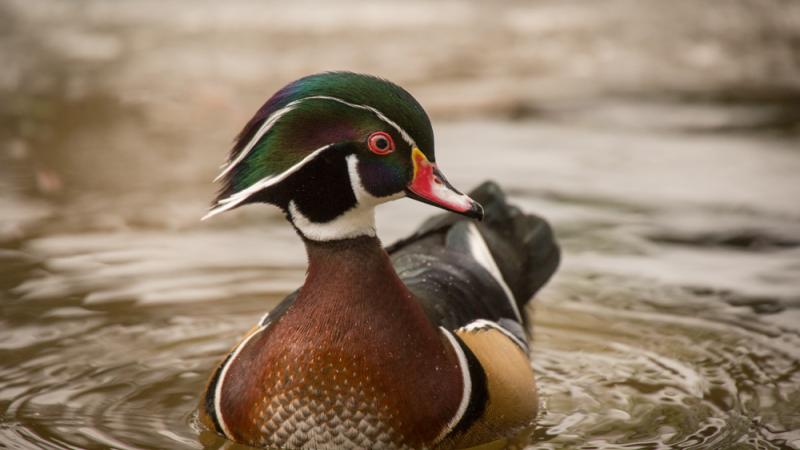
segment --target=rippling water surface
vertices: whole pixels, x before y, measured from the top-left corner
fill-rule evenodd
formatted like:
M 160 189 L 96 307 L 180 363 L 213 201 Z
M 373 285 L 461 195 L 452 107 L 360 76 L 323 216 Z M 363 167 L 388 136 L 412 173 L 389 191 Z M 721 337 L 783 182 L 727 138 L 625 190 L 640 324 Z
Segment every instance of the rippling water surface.
M 306 262 L 301 244 L 275 210 L 250 206 L 203 224 L 198 222 L 215 190 L 210 183 L 235 131 L 278 82 L 313 68 L 302 56 L 304 45 L 292 27 L 313 23 L 318 33 L 307 39 L 339 55 L 348 54 L 335 43 L 359 40 L 336 21 L 285 10 L 281 28 L 268 32 L 272 69 L 255 59 L 250 36 L 264 25 L 250 2 L 214 13 L 177 14 L 183 2 L 168 3 L 169 19 L 127 2 L 115 10 L 103 2 L 78 2 L 84 9 L 40 1 L 5 5 L 14 18 L 5 47 L 18 61 L 5 73 L 0 138 L 0 448 L 220 448 L 225 441 L 195 426 L 193 413 L 206 378 L 215 363 L 255 321 L 302 281 Z M 534 433 L 525 443 L 530 449 L 800 449 L 800 142 L 796 134 L 797 105 L 771 96 L 744 102 L 678 101 L 671 97 L 602 96 L 576 102 L 551 98 L 541 110 L 508 99 L 550 98 L 552 86 L 544 74 L 515 96 L 515 80 L 499 74 L 462 72 L 424 52 L 413 67 L 420 76 L 398 71 L 434 110 L 438 160 L 454 184 L 467 189 L 488 178 L 499 181 L 517 204 L 552 221 L 565 252 L 562 268 L 532 306 L 533 360 L 544 404 Z M 589 21 L 577 4 L 542 3 L 536 10 L 520 10 L 485 26 L 516 29 L 496 63 L 525 79 L 545 70 L 511 64 L 527 31 L 557 50 L 577 45 L 558 33 L 611 25 L 628 3 L 611 1 L 612 9 Z M 447 3 L 451 15 L 418 24 L 400 19 L 425 8 L 424 4 L 391 5 L 402 27 L 439 25 L 450 31 L 433 38 L 454 48 L 471 37 L 459 24 L 482 10 Z M 410 232 L 435 209 L 403 199 L 380 208 L 379 232 L 386 244 Z M 325 65 L 371 71 L 368 54 Z M 413 56 L 412 48 L 396 43 L 369 43 L 368 49 Z M 577 78 L 581 69 L 539 55 Z M 377 60 L 384 75 L 403 65 Z M 256 87 L 257 74 L 270 72 L 269 86 Z M 358 13 L 373 20 L 385 14 L 369 8 Z M 638 55 L 616 38 L 628 61 Z M 282 44 L 293 51 L 278 58 Z M 480 112 L 471 118 L 462 107 Z

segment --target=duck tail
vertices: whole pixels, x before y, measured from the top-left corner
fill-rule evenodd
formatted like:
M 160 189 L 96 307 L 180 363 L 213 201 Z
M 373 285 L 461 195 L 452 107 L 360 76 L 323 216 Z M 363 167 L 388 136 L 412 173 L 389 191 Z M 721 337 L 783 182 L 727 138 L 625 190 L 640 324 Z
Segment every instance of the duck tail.
M 485 268 L 492 272 L 496 269 L 513 295 L 518 311 L 523 311 L 524 307 L 555 273 L 560 261 L 560 251 L 551 227 L 544 219 L 536 215 L 524 213 L 517 207 L 507 202 L 505 193 L 495 182 L 486 181 L 468 194 L 484 207 L 484 220 L 480 223 L 452 213 L 436 215 L 427 220 L 414 234 L 387 247 L 387 251 L 395 258 L 405 253 L 430 253 L 433 247 L 444 244 L 449 249 L 472 255 Z M 482 244 L 476 244 L 472 234 L 473 230 L 479 232 Z M 488 250 L 488 255 L 482 249 Z
M 494 181 L 486 181 L 468 194 L 484 206 L 485 218 L 478 226 L 503 277 L 514 295 L 520 311 L 554 274 L 560 263 L 560 250 L 551 227 L 546 220 L 536 215 L 524 213 L 517 207 L 507 202 L 505 193 Z

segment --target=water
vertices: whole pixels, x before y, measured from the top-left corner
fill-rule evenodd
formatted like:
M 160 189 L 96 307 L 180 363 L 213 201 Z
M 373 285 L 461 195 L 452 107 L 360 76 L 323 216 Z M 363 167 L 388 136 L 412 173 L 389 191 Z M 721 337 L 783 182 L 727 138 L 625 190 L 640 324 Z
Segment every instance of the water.
M 454 185 L 468 188 L 487 178 L 498 180 L 520 206 L 550 219 L 565 250 L 563 267 L 529 312 L 533 317 L 533 362 L 545 404 L 527 448 L 536 449 L 796 449 L 800 446 L 800 146 L 796 131 L 799 112 L 791 90 L 796 68 L 779 56 L 787 51 L 769 37 L 765 51 L 732 55 L 741 34 L 767 36 L 759 26 L 793 34 L 797 8 L 747 21 L 753 4 L 727 3 L 725 18 L 682 22 L 685 3 L 667 11 L 610 0 L 606 12 L 594 14 L 579 3 L 508 3 L 508 13 L 482 21 L 481 38 L 465 25 L 488 12 L 481 5 L 443 4 L 447 13 L 421 21 L 412 19 L 431 6 L 415 2 L 359 9 L 357 30 L 381 30 L 384 17 L 397 18 L 391 26 L 413 37 L 370 41 L 357 56 L 347 49 L 362 39 L 338 9 L 307 13 L 301 4 L 287 8 L 244 2 L 186 10 L 184 3 L 82 1 L 69 4 L 39 1 L 0 4 L 7 67 L 0 78 L 0 411 L 0 448 L 221 448 L 226 441 L 195 426 L 193 413 L 212 366 L 255 321 L 302 281 L 306 261 L 300 243 L 274 209 L 251 207 L 202 223 L 198 222 L 214 192 L 211 180 L 234 133 L 270 91 L 299 74 L 331 66 L 381 73 L 408 84 L 434 113 L 438 159 Z M 718 33 L 689 52 L 690 61 L 664 67 L 646 63 L 650 50 L 680 54 L 686 41 L 640 41 L 655 32 L 646 20 L 602 45 L 589 38 L 606 35 L 628 13 L 645 20 L 658 16 L 683 33 L 708 26 Z M 403 199 L 379 210 L 378 230 L 386 243 L 407 234 L 434 209 Z M 452 51 L 446 59 L 433 50 L 415 52 L 426 39 Z M 498 52 L 473 52 L 482 42 L 497 43 Z M 590 92 L 584 87 L 586 70 L 598 76 Z M 695 64 L 706 64 L 712 74 L 699 78 Z M 620 94 L 620 85 L 653 95 Z M 319 52 L 322 61 L 310 61 L 308 51 Z M 729 81 L 747 89 L 727 90 Z

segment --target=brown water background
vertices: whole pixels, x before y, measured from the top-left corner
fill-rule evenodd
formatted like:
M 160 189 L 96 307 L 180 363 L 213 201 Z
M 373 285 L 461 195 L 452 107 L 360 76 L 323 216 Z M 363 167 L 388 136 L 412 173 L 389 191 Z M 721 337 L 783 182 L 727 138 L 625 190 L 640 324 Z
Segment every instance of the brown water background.
M 193 423 L 194 406 L 210 369 L 243 332 L 302 280 L 306 261 L 300 243 L 274 209 L 250 206 L 203 224 L 198 221 L 216 189 L 210 184 L 237 130 L 273 91 L 299 76 L 323 70 L 346 69 L 383 75 L 409 88 L 431 113 L 437 138 L 437 158 L 454 185 L 467 189 L 486 179 L 497 180 L 518 204 L 551 220 L 565 251 L 561 271 L 534 303 L 532 360 L 540 385 L 544 408 L 528 449 L 800 449 L 800 13 L 800 2 L 768 0 L 460 1 L 309 2 L 104 0 L 0 0 L 0 448 L 148 448 L 191 449 L 220 447 L 225 441 L 200 431 Z M 403 199 L 379 209 L 379 233 L 387 243 L 412 231 L 434 209 Z

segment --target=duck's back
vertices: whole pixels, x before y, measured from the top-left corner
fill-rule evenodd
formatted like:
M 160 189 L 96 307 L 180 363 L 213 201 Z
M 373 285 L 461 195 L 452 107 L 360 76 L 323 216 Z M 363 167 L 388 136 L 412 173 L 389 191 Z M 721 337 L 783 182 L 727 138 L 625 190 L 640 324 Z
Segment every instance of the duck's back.
M 486 182 L 468 195 L 484 205 L 486 215 L 482 223 L 452 215 L 442 215 L 431 218 L 413 235 L 387 248 L 400 278 L 419 300 L 431 322 L 452 332 L 466 352 L 472 382 L 466 410 L 449 434 L 455 448 L 482 442 L 505 431 L 528 426 L 539 408 L 536 386 L 528 357 L 528 338 L 525 309 L 526 304 L 554 273 L 559 263 L 560 253 L 549 225 L 539 217 L 522 213 L 518 208 L 507 203 L 503 192 L 495 183 Z
M 401 279 L 420 300 L 431 321 L 450 330 L 465 326 L 477 320 L 494 321 L 505 327 L 523 342 L 527 341 L 524 330 L 527 319 L 524 312 L 525 306 L 533 296 L 550 278 L 559 264 L 560 253 L 549 224 L 540 217 L 523 213 L 517 207 L 507 203 L 504 193 L 496 183 L 486 182 L 468 194 L 485 206 L 485 220 L 478 222 L 451 214 L 443 214 L 430 218 L 411 236 L 386 248 Z

